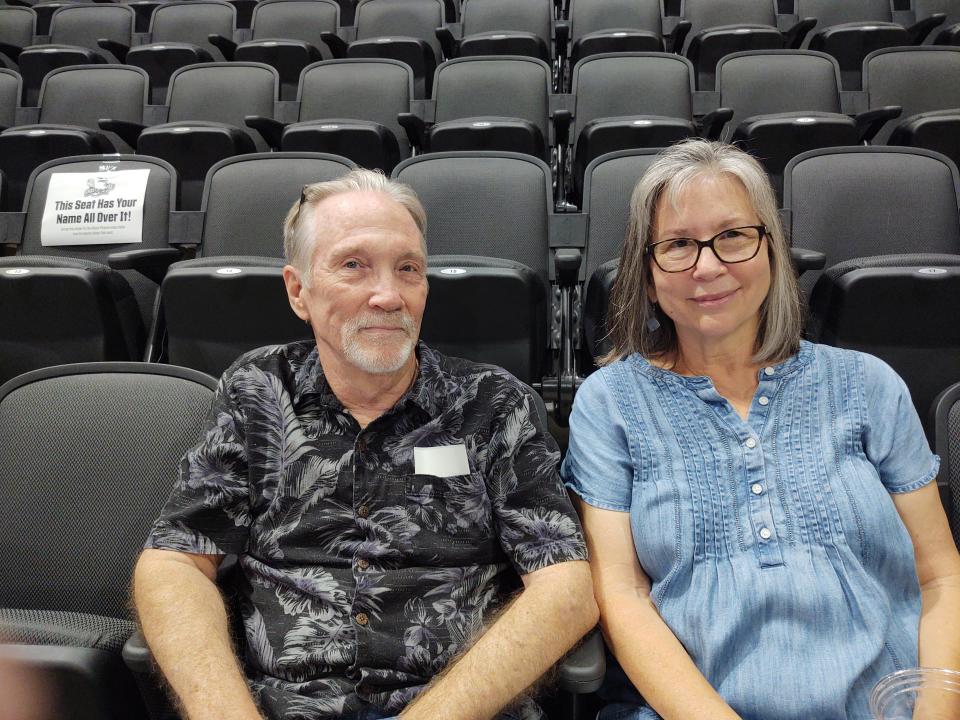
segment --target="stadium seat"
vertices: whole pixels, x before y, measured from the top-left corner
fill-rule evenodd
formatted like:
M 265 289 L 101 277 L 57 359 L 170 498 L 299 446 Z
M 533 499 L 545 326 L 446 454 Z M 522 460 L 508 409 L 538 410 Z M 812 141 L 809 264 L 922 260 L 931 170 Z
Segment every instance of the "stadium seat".
M 18 73 L 10 69 L 0 68 L 0 132 L 13 125 L 16 119 L 16 112 L 21 94 L 22 81 Z
M 278 99 L 279 82 L 276 69 L 260 63 L 232 62 L 198 64 L 177 69 L 171 78 L 167 98 L 165 122 L 149 127 L 101 123 L 101 127 L 125 134 L 127 141 L 135 144 L 139 153 L 163 158 L 176 168 L 180 179 L 180 208 L 184 210 L 199 210 L 205 174 L 218 160 L 235 155 L 267 150 L 268 146 L 259 134 L 248 131 L 244 123 L 247 115 L 273 117 Z
M 689 60 L 675 54 L 657 53 L 611 53 L 592 55 L 580 61 L 574 68 L 571 88 L 575 98 L 575 109 L 570 137 L 573 144 L 572 176 L 566 199 L 576 205 L 580 202 L 584 170 L 594 158 L 616 150 L 650 147 L 664 147 L 683 138 L 697 134 L 698 129 L 693 120 L 694 68 Z M 704 135 L 714 136 L 716 132 L 712 119 L 708 119 L 703 130 Z
M 367 58 L 322 61 L 305 68 L 301 80 L 298 109 L 292 124 L 264 118 L 247 118 L 247 124 L 258 130 L 272 148 L 293 151 L 326 152 L 346 157 L 363 167 L 390 172 L 400 160 L 410 156 L 410 146 L 406 133 L 399 123 L 398 116 L 410 110 L 413 97 L 413 74 L 410 66 L 395 60 Z
M 437 31 L 446 59 L 475 55 L 507 55 L 536 57 L 551 63 L 556 57 L 554 50 L 554 10 L 552 0 L 463 0 L 461 7 L 460 34 L 455 34 L 448 26 Z
M 837 58 L 841 69 L 842 86 L 844 90 L 859 90 L 861 86 L 861 72 L 863 60 L 871 51 L 886 47 L 920 44 L 939 20 L 929 19 L 908 28 L 894 22 L 891 7 L 891 0 L 846 0 L 840 3 L 833 0 L 795 0 L 795 8 L 798 16 L 805 19 L 811 17 L 816 19 L 816 25 L 804 40 L 802 48 L 823 51 Z
M 135 15 L 131 8 L 117 4 L 76 4 L 60 6 L 51 17 L 49 43 L 24 47 L 18 57 L 20 72 L 24 80 L 24 104 L 36 105 L 40 87 L 44 77 L 52 70 L 61 67 L 99 63 L 123 63 L 133 39 Z
M 35 368 L 71 362 L 141 359 L 144 347 L 146 325 L 151 316 L 158 282 L 131 271 L 117 273 L 106 266 L 108 254 L 121 250 L 165 256 L 168 264 L 181 253 L 168 245 L 168 223 L 175 196 L 175 172 L 166 162 L 153 158 L 122 155 L 96 155 L 53 160 L 37 168 L 32 177 L 24 205 L 25 213 L 0 213 L 0 244 L 16 250 L 16 256 L 0 258 L 0 382 Z M 128 218 L 116 217 L 120 199 L 126 199 L 133 215 Z
M 182 454 L 199 440 L 216 380 L 187 369 L 135 363 L 92 363 L 54 367 L 29 373 L 0 386 L 0 483 L 11 504 L 11 516 L 0 530 L 0 542 L 5 554 L 0 576 L 0 661 L 6 670 L 19 667 L 35 674 L 42 684 L 43 698 L 33 697 L 31 706 L 17 706 L 10 696 L 4 697 L 4 713 L 11 717 L 42 717 L 33 711 L 47 710 L 43 717 L 79 720 L 140 720 L 147 717 L 133 677 L 125 667 L 119 652 L 136 627 L 130 612 L 128 589 L 133 565 L 148 530 L 169 491 L 173 471 Z
M 98 126 L 98 120 L 107 116 L 119 121 L 141 123 L 149 79 L 141 69 L 123 65 L 100 64 L 87 66 L 73 66 L 55 69 L 46 76 L 40 90 L 39 108 L 21 108 L 22 123 L 0 133 L 0 169 L 6 174 L 9 184 L 5 209 L 20 211 L 28 179 L 35 168 L 48 160 L 67 156 L 115 152 L 132 152 L 132 146 L 114 133 L 102 132 Z
M 2 5 L 0 9 L 0 67 L 12 69 L 17 69 L 17 59 L 21 50 L 33 43 L 36 29 L 36 14 L 33 8 Z
M 210 35 L 233 39 L 236 27 L 236 8 L 224 0 L 177 0 L 160 4 L 153 13 L 145 42 L 131 49 L 127 56 L 126 62 L 146 70 L 151 79 L 151 102 L 157 104 L 165 103 L 167 90 L 175 70 L 188 65 L 206 62 L 225 61 L 223 53 L 210 39 Z
M 186 366 L 218 376 L 243 352 L 260 346 L 310 338 L 313 331 L 290 310 L 281 275 L 283 260 L 282 223 L 291 205 L 300 195 L 304 185 L 341 176 L 354 167 L 347 159 L 310 153 L 264 153 L 225 159 L 211 168 L 206 181 L 201 212 L 195 226 L 199 233 L 192 239 L 198 246 L 198 258 L 172 264 L 162 283 L 147 354 L 150 360 Z
M 926 148 L 944 153 L 956 163 L 960 163 L 960 48 L 939 46 L 908 47 L 877 50 L 866 57 L 863 67 L 863 85 L 871 108 L 891 104 L 902 105 L 903 112 L 899 119 L 889 122 L 878 134 L 875 142 Z
M 941 459 L 940 474 L 938 480 L 955 542 L 960 548 L 960 381 L 945 390 L 939 395 L 931 409 L 931 415 L 935 430 L 935 438 L 934 449 Z
M 333 0 L 262 0 L 254 7 L 251 25 L 252 38 L 233 47 L 226 37 L 220 41 L 221 50 L 227 49 L 230 54 L 229 60 L 265 63 L 275 68 L 280 76 L 280 100 L 296 100 L 301 71 L 314 62 L 333 57 L 320 36 L 325 32 L 336 32 L 340 24 L 340 6 Z
M 327 33 L 323 36 L 335 58 L 382 58 L 395 59 L 409 64 L 415 74 L 415 97 L 422 99 L 431 97 L 434 70 L 442 58 L 442 49 L 436 35 L 436 29 L 444 25 L 445 9 L 443 0 L 358 0 L 355 13 L 355 37 Z
M 960 0 L 912 0 L 911 7 L 915 21 L 922 21 L 940 14 L 944 16 L 942 24 L 936 26 L 924 41 L 925 44 L 948 45 L 960 45 Z
M 569 11 L 569 32 L 570 36 L 569 61 L 570 68 L 589 55 L 614 52 L 659 52 L 665 50 L 661 0 L 570 0 Z

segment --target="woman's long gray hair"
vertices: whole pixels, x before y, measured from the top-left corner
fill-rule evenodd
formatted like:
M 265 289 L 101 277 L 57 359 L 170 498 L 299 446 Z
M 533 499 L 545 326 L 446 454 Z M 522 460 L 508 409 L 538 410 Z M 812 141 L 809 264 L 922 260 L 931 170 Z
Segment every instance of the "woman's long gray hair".
M 731 145 L 697 139 L 674 144 L 660 154 L 636 185 L 631 198 L 629 223 L 616 279 L 613 286 L 607 324 L 614 348 L 598 361 L 605 365 L 637 352 L 646 357 L 675 362 L 678 348 L 676 330 L 672 321 L 648 297 L 653 278 L 645 249 L 652 239 L 655 210 L 661 198 L 674 205 L 690 182 L 705 175 L 730 175 L 742 183 L 761 222 L 766 228 L 771 271 L 771 287 L 760 309 L 760 319 L 753 360 L 759 364 L 780 361 L 797 352 L 803 326 L 804 306 L 785 235 L 779 218 L 775 196 L 765 171 L 752 156 Z M 655 317 L 660 327 L 651 331 L 649 321 Z

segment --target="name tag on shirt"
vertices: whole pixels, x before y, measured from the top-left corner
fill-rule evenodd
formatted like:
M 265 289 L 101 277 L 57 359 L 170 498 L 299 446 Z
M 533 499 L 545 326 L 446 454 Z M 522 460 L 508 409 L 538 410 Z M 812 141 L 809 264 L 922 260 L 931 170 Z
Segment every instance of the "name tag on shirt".
M 470 470 L 465 445 L 462 443 L 453 445 L 433 447 L 414 447 L 414 462 L 416 474 L 430 475 L 438 477 L 447 477 L 470 474 Z

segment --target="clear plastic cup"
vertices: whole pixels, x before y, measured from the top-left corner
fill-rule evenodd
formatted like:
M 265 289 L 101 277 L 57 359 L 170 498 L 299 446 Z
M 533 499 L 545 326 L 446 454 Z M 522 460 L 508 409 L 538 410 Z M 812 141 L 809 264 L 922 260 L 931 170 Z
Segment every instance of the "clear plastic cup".
M 937 668 L 910 668 L 889 674 L 878 682 L 871 694 L 869 702 L 872 717 L 876 720 L 960 720 L 960 672 Z

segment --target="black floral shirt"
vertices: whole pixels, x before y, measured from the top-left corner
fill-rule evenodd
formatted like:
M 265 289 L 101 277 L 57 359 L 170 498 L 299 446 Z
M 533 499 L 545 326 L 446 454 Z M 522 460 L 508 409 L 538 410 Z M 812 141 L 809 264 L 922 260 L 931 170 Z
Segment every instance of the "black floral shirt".
M 446 357 L 419 344 L 420 373 L 412 388 L 390 411 L 362 429 L 328 388 L 312 341 L 249 352 L 227 370 L 219 384 L 202 442 L 183 458 L 178 481 L 145 545 L 193 553 L 238 555 L 239 572 L 228 590 L 245 631 L 245 669 L 260 707 L 270 718 L 333 718 L 375 708 L 394 715 L 465 645 L 499 604 L 520 587 L 519 576 L 556 563 L 587 558 L 581 530 L 557 472 L 559 454 L 521 383 L 499 368 Z M 539 718 L 537 707 L 529 701 L 515 710 L 516 717 Z

